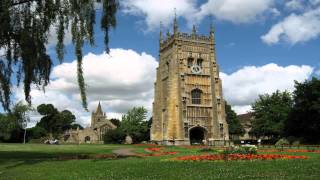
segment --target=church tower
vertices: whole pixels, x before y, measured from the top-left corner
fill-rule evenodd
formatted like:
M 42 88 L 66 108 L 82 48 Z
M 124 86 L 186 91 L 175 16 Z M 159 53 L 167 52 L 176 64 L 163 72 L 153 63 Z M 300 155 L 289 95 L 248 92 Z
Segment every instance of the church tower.
M 183 33 L 179 32 L 176 17 L 174 23 L 173 34 L 168 33 L 166 38 L 162 38 L 162 30 L 160 34 L 159 65 L 157 72 L 155 86 L 155 94 L 153 106 L 153 121 L 151 129 L 151 140 L 158 143 L 172 145 L 183 145 L 202 143 L 207 143 L 213 145 L 222 145 L 225 141 L 229 140 L 228 125 L 226 121 L 225 108 L 225 102 L 223 98 L 221 80 L 219 77 L 219 67 L 216 60 L 215 43 L 215 36 L 213 27 L 211 25 L 209 37 L 197 34 L 195 25 L 191 34 Z
M 106 115 L 102 110 L 100 102 L 99 102 L 98 106 L 95 112 L 92 112 L 91 119 L 91 127 L 94 128 L 95 128 L 105 121 L 107 119 Z

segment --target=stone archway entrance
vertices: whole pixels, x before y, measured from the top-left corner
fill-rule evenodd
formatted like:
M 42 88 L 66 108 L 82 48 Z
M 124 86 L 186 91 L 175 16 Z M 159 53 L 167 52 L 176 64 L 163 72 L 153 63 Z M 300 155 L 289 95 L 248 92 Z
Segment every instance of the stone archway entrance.
M 207 131 L 206 130 L 206 129 L 200 126 L 196 126 L 198 127 L 194 127 L 189 130 L 189 134 L 190 142 L 191 145 L 203 144 L 203 140 L 207 139 L 206 138 Z
M 85 139 L 85 143 L 90 143 L 90 139 L 91 141 L 90 136 L 86 136 Z

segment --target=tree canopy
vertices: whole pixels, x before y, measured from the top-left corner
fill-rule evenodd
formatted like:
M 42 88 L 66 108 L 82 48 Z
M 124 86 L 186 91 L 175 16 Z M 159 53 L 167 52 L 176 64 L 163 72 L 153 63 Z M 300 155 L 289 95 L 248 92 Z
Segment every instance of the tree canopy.
M 148 127 L 148 121 L 146 121 L 147 110 L 143 107 L 135 107 L 133 108 L 126 113 L 128 114 L 123 115 L 120 127 L 126 134 L 132 136 L 133 140 L 140 142 L 145 133 L 147 133 L 149 128 Z
M 29 119 L 27 114 L 26 113 L 30 111 L 33 111 L 33 109 L 27 105 L 22 103 L 23 102 L 17 102 L 19 103 L 15 104 L 11 112 L 4 114 L 0 114 L 0 139 L 6 140 L 19 141 L 20 136 L 19 138 L 21 132 L 23 128 L 27 128 L 23 126 L 24 122 L 28 120 Z
M 48 132 L 50 137 L 55 136 L 53 137 L 57 137 L 66 130 L 70 129 L 72 128 L 76 118 L 69 110 L 65 110 L 61 112 L 60 112 L 51 104 L 42 104 L 37 107 L 37 111 L 43 116 L 36 126 L 40 127 L 44 129 Z
M 229 133 L 231 136 L 234 135 L 242 135 L 246 132 L 245 131 L 238 118 L 236 113 L 234 112 L 229 104 L 225 103 L 226 119 L 226 120 L 228 124 L 229 129 Z
M 312 80 L 301 83 L 295 82 L 295 90 L 293 94 L 294 100 L 294 104 L 291 112 L 288 119 L 285 124 L 285 130 L 286 136 L 292 136 L 297 138 L 301 138 L 307 143 L 320 143 L 320 80 L 313 78 Z
M 102 3 L 102 9 L 101 28 L 105 33 L 105 38 L 104 40 L 107 52 L 109 52 L 109 39 L 108 34 L 111 28 L 116 27 L 116 14 L 118 6 L 118 0 L 1 0 L 0 7 L 0 52 L 3 51 L 0 55 L 0 100 L 5 110 L 10 110 L 10 100 L 12 83 L 17 82 L 18 86 L 23 80 L 25 98 L 28 103 L 31 103 L 30 93 L 32 84 L 45 88 L 48 84 L 50 80 L 50 74 L 53 62 L 47 51 L 48 37 L 51 29 L 55 27 L 57 34 L 56 54 L 59 60 L 63 61 L 65 50 L 64 43 L 65 31 L 71 28 L 72 40 L 74 46 L 77 59 L 77 78 L 84 109 L 87 108 L 87 104 L 85 86 L 82 67 L 82 48 L 85 42 L 94 45 L 94 33 L 95 15 L 96 11 L 95 6 L 95 2 Z M 16 74 L 16 81 L 12 79 L 12 74 Z
M 283 134 L 284 128 L 284 124 L 287 119 L 293 105 L 293 101 L 292 97 L 290 93 L 285 91 L 285 92 L 277 91 L 271 95 L 267 94 L 259 96 L 259 99 L 254 102 L 252 106 L 254 118 L 252 125 L 251 133 L 259 137 L 266 136 L 272 138 L 277 138 Z
M 126 135 L 130 135 L 135 143 L 138 142 L 144 141 L 148 141 L 150 138 L 150 130 L 152 119 L 152 118 L 148 121 L 146 120 L 147 110 L 143 107 L 135 107 L 131 109 L 123 116 L 121 121 L 115 119 L 111 121 L 118 126 L 116 129 L 111 130 L 107 131 L 105 135 L 104 136 L 104 142 L 107 143 L 122 143 Z

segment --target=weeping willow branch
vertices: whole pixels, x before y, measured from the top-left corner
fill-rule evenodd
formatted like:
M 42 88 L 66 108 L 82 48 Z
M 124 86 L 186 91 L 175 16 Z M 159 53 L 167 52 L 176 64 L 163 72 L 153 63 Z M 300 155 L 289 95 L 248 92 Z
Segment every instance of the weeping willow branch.
M 60 63 L 63 61 L 65 50 L 64 42 L 65 32 L 71 23 L 72 41 L 75 47 L 75 54 L 77 58 L 77 78 L 83 107 L 87 110 L 86 88 L 82 65 L 82 48 L 85 41 L 89 42 L 89 44 L 94 45 L 94 34 L 95 14 L 94 3 L 99 2 L 103 4 L 101 24 L 101 27 L 105 34 L 105 43 L 106 51 L 109 52 L 109 31 L 116 26 L 116 14 L 118 7 L 118 0 L 22 0 L 1 0 L 0 7 L 0 50 L 4 50 L 6 56 L 0 56 L 0 100 L 2 105 L 5 110 L 10 110 L 10 101 L 12 82 L 12 74 L 16 75 L 17 84 L 19 84 L 21 79 L 24 85 L 25 100 L 31 104 L 31 98 L 30 93 L 32 85 L 41 86 L 44 90 L 50 81 L 50 74 L 52 66 L 52 60 L 47 53 L 46 45 L 48 42 L 48 35 L 52 27 L 56 27 L 57 36 L 56 53 Z

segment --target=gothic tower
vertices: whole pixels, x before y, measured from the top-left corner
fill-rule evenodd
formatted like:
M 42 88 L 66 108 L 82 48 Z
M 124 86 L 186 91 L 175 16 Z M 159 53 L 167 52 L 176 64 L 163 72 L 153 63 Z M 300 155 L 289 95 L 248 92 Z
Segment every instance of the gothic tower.
M 92 112 L 91 119 L 91 127 L 94 128 L 95 128 L 105 121 L 107 119 L 106 115 L 102 110 L 100 102 L 99 103 L 97 109 L 95 112 Z
M 205 36 L 197 34 L 195 26 L 194 26 L 191 34 L 183 33 L 179 32 L 176 17 L 174 23 L 173 34 L 168 33 L 166 38 L 162 38 L 162 32 L 160 32 L 159 66 L 157 69 L 157 76 L 155 84 L 155 96 L 153 106 L 153 121 L 151 129 L 151 140 L 163 144 L 172 144 L 176 145 L 185 144 L 207 143 L 212 144 L 221 144 L 229 139 L 228 126 L 225 115 L 225 102 L 223 98 L 221 80 L 219 77 L 219 67 L 216 61 L 215 44 L 215 36 L 213 26 L 210 27 L 210 36 Z

